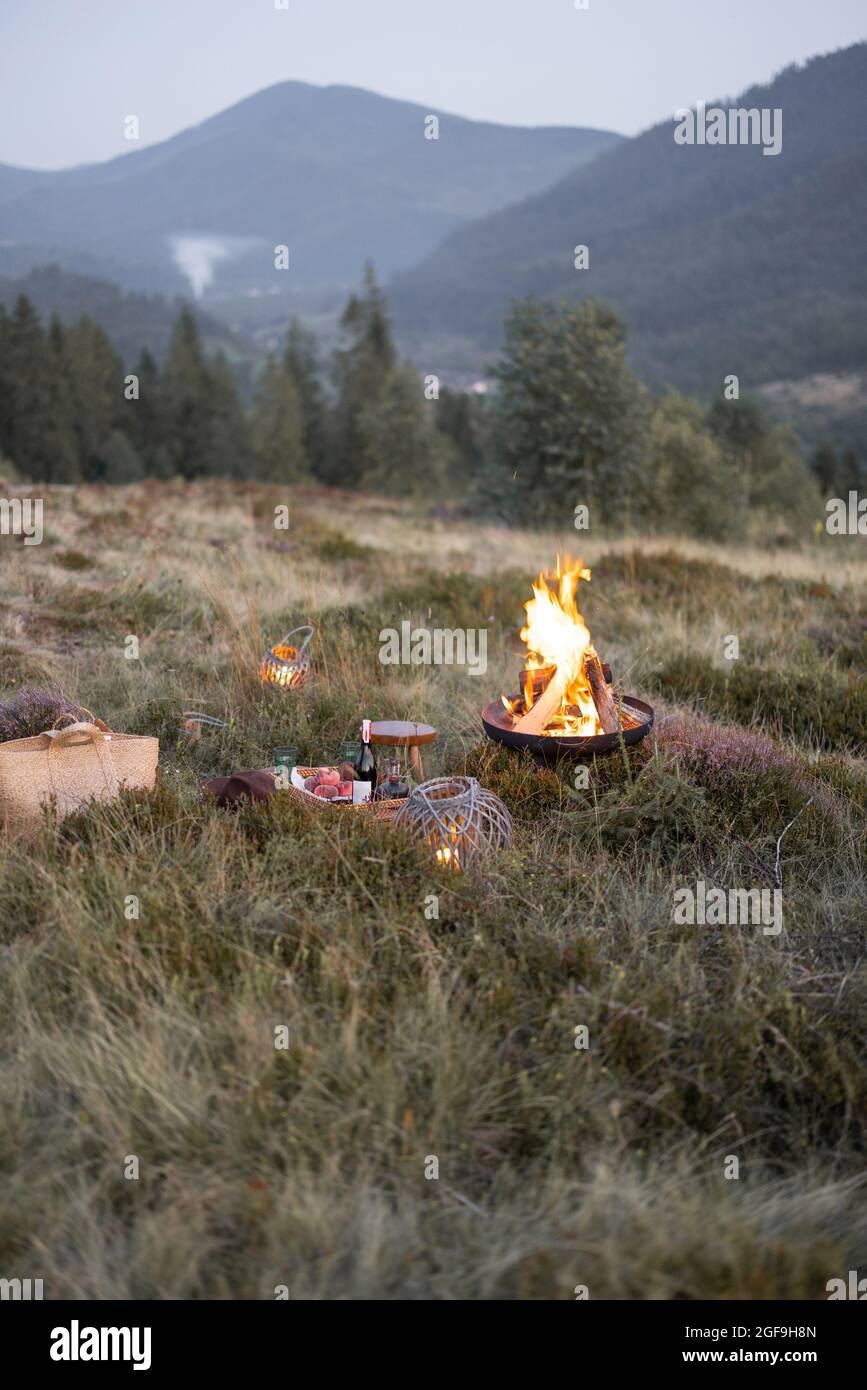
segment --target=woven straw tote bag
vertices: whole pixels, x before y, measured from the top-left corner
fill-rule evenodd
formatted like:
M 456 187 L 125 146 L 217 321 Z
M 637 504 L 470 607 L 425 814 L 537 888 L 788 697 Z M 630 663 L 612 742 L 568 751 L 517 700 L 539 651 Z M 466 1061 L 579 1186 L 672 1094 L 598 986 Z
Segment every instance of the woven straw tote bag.
M 159 746 L 158 738 L 113 733 L 103 721 L 96 719 L 92 722 L 75 722 L 64 728 L 48 730 L 36 736 L 0 743 L 0 827 L 9 838 L 34 833 L 40 823 L 42 806 L 54 799 L 60 819 L 91 801 L 113 799 L 121 787 L 152 789 L 155 783 Z

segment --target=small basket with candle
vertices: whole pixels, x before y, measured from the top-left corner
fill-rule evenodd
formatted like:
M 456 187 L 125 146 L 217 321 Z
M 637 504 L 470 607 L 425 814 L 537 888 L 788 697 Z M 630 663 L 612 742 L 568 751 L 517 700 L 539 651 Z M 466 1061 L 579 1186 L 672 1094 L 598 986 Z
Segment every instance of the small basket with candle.
M 302 626 L 291 631 L 266 653 L 260 665 L 259 673 L 262 683 L 285 689 L 298 689 L 310 680 L 312 666 L 309 648 L 315 631 L 314 626 Z

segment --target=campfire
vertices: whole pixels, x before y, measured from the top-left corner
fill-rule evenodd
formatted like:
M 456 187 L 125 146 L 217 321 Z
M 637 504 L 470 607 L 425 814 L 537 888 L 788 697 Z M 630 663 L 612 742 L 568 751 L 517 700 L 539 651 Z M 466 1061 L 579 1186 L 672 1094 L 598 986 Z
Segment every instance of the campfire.
M 532 586 L 533 597 L 524 606 L 528 620 L 520 632 L 527 651 L 520 679 L 521 695 L 503 696 L 484 710 L 483 721 L 489 735 L 512 746 L 531 746 L 546 755 L 554 749 L 596 747 L 603 752 L 614 746 L 621 735 L 630 743 L 643 736 L 653 724 L 653 709 L 632 697 L 623 697 L 612 689 L 610 670 L 601 663 L 576 599 L 580 580 L 590 581 L 591 571 L 579 561 L 562 566 L 558 563 L 555 575 L 543 573 Z

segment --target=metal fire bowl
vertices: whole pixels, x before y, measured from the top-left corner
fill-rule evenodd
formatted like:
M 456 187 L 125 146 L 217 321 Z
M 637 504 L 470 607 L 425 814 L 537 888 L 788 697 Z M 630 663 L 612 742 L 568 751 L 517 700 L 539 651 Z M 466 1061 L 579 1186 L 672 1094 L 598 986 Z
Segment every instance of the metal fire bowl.
M 643 720 L 640 724 L 621 733 L 612 733 L 583 737 L 548 735 L 543 736 L 519 732 L 512 727 L 510 717 L 499 699 L 490 702 L 482 712 L 482 721 L 486 734 L 495 741 L 513 749 L 527 748 L 549 763 L 567 755 L 580 756 L 610 753 L 618 748 L 621 737 L 627 746 L 637 744 L 647 735 L 654 723 L 654 711 L 651 706 L 633 696 L 624 696 L 622 706 Z

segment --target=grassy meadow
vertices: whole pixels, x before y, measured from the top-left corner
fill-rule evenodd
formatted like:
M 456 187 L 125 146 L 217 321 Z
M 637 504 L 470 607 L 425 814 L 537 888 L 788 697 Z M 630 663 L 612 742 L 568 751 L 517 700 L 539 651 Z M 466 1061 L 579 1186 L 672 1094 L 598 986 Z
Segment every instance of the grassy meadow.
M 0 699 L 24 682 L 52 680 L 118 730 L 161 737 L 159 786 L 44 827 L 36 844 L 0 847 L 0 1276 L 44 1278 L 46 1299 L 272 1298 L 280 1285 L 297 1299 L 572 1299 L 583 1284 L 593 1299 L 824 1299 L 826 1281 L 867 1264 L 867 998 L 865 860 L 867 813 L 867 561 L 862 543 L 822 536 L 807 546 L 712 547 L 675 539 L 588 541 L 580 551 L 594 573 L 579 602 L 602 659 L 658 712 L 655 733 L 630 753 L 591 763 L 588 789 L 575 792 L 571 765 L 545 771 L 484 741 L 478 713 L 491 697 L 516 691 L 522 606 L 540 569 L 553 566 L 558 537 L 474 525 L 384 500 L 312 489 L 290 491 L 290 530 L 272 525 L 286 491 L 258 484 L 152 482 L 124 488 L 46 488 L 44 544 L 0 537 Z M 235 815 L 200 800 L 203 777 L 271 763 L 274 747 L 296 744 L 304 761 L 330 761 L 364 716 L 425 719 L 441 731 L 425 772 L 471 772 L 506 800 L 515 821 L 515 842 L 476 879 L 451 876 L 395 831 L 353 813 L 309 815 L 285 797 Z M 675 924 L 672 897 L 677 886 L 773 887 L 777 836 L 801 812 L 782 841 L 784 931 Z M 426 626 L 488 628 L 488 671 L 381 666 L 378 633 L 406 617 Z M 317 625 L 314 682 L 296 693 L 261 688 L 256 670 L 263 647 L 305 621 Z M 180 712 L 197 708 L 229 721 L 191 746 L 178 740 Z M 739 660 L 724 660 L 724 637 L 739 636 Z M 139 1180 L 123 1176 L 128 1155 L 140 1159 Z M 139 638 L 139 660 L 124 657 L 127 636 Z M 274 1048 L 278 1026 L 289 1026 L 289 1049 Z M 139 920 L 124 916 L 127 896 L 139 898 Z

